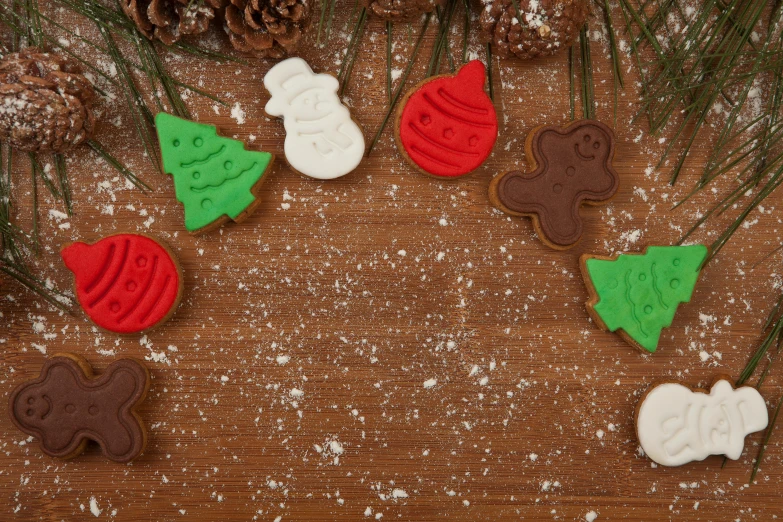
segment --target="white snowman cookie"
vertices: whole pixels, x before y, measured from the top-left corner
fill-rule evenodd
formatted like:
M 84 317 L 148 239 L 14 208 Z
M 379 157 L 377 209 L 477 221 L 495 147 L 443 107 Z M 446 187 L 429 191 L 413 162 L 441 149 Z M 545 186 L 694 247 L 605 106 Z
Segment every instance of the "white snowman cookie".
M 741 456 L 746 435 L 764 429 L 768 423 L 768 414 L 764 399 L 755 388 L 743 386 L 735 388 L 727 378 L 721 377 L 713 383 L 710 391 L 693 389 L 678 383 L 670 382 L 659 384 L 647 391 L 639 402 L 636 409 L 636 430 L 640 444 L 646 455 L 654 461 L 665 466 L 679 466 L 690 462 L 703 460 L 711 455 L 724 455 L 734 461 Z
M 348 108 L 342 104 L 337 94 L 339 83 L 334 76 L 327 74 L 315 74 L 307 63 L 301 58 L 291 57 L 275 65 L 264 77 L 264 86 L 272 96 L 264 108 L 270 116 L 283 117 L 286 134 L 284 150 L 287 161 L 293 169 L 310 177 L 323 180 L 336 178 L 349 173 L 359 165 L 365 153 L 365 140 L 361 129 L 352 118 Z

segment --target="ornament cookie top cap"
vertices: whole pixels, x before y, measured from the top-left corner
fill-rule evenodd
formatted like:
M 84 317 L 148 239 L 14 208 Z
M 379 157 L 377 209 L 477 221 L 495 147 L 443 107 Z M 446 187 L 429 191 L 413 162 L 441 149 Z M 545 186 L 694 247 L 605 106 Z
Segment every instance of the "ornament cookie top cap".
M 663 466 L 679 466 L 690 462 L 703 460 L 711 455 L 724 455 L 734 461 L 741 456 L 744 446 L 744 440 L 747 435 L 764 429 L 768 424 L 768 413 L 764 399 L 755 388 L 744 386 L 735 389 L 732 383 L 726 378 L 721 377 L 713 383 L 710 391 L 693 389 L 673 381 L 655 385 L 645 393 L 636 408 L 636 431 L 641 447 L 649 458 Z
M 410 91 L 398 110 L 395 132 L 399 147 L 408 161 L 422 173 L 441 178 L 455 178 L 468 174 L 481 166 L 490 154 L 497 138 L 498 128 L 497 116 L 492 102 L 484 90 L 485 78 L 485 68 L 482 62 L 474 59 L 462 67 L 456 75 L 443 75 L 425 80 Z
M 145 399 L 149 386 L 149 372 L 139 361 L 130 358 L 120 359 L 111 364 L 101 376 L 94 377 L 89 362 L 74 354 L 59 354 L 46 361 L 38 378 L 21 384 L 11 394 L 9 400 L 9 413 L 14 424 L 22 431 L 37 438 L 43 452 L 53 457 L 66 459 L 75 457 L 85 449 L 88 439 L 97 441 L 106 457 L 116 462 L 128 462 L 142 453 L 146 444 L 146 430 L 135 408 Z
M 339 81 L 331 74 L 315 74 L 307 63 L 302 58 L 292 57 L 274 65 L 264 78 L 264 85 L 271 96 L 265 107 L 265 112 L 271 116 L 283 118 L 286 135 L 284 148 L 286 159 L 293 169 L 312 178 L 324 180 L 337 178 L 350 173 L 360 164 L 365 152 L 365 140 L 361 129 L 352 118 L 350 112 L 338 97 Z
M 76 294 L 82 307 L 93 322 L 100 327 L 112 332 L 126 334 L 142 332 L 163 323 L 174 313 L 180 301 L 183 289 L 183 281 L 178 264 L 169 250 L 151 238 L 136 234 L 119 234 L 104 238 L 92 245 L 81 242 L 72 243 L 61 250 L 61 256 L 68 269 L 74 273 Z

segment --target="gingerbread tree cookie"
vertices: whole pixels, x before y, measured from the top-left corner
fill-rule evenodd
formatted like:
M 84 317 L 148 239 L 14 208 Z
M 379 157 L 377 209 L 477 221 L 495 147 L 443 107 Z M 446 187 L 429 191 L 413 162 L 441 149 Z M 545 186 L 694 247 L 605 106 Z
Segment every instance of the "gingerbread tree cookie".
M 555 126 L 545 126 L 534 129 L 527 138 L 525 150 L 534 170 L 530 175 L 516 170 L 496 177 L 490 185 L 490 199 L 494 205 L 508 214 L 533 218 L 535 228 L 542 241 L 553 249 L 569 249 L 577 243 L 583 232 L 583 223 L 579 213 L 582 204 L 598 205 L 606 202 L 613 197 L 619 187 L 619 176 L 612 165 L 615 148 L 614 134 L 610 128 L 598 121 L 581 120 L 562 128 Z
M 662 328 L 671 326 L 678 304 L 689 301 L 700 273 L 701 266 L 708 253 L 707 247 L 703 245 L 685 246 L 650 246 L 641 254 L 623 254 L 614 258 L 602 257 L 586 254 L 580 257 L 581 268 L 590 296 L 587 305 L 588 312 L 603 329 L 614 332 L 620 330 L 623 338 L 632 345 L 644 351 L 652 353 L 656 351 Z
M 165 172 L 174 175 L 176 197 L 184 206 L 186 229 L 191 233 L 198 234 L 218 227 L 230 219 L 236 222 L 244 220 L 260 203 L 257 193 L 266 172 L 275 158 L 271 153 L 245 150 L 243 143 L 237 140 L 218 136 L 214 126 L 189 121 L 164 113 L 159 113 L 155 118 Z

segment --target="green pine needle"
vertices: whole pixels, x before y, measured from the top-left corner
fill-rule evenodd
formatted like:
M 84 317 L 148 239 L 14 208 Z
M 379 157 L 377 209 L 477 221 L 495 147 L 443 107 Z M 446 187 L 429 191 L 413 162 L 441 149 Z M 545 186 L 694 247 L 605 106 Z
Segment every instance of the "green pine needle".
M 51 305 L 65 312 L 70 313 L 71 299 L 55 289 L 49 287 L 46 283 L 32 274 L 25 266 L 6 258 L 0 258 L 0 272 L 4 273 L 17 281 L 24 286 L 38 295 Z
M 367 155 L 368 157 L 380 138 L 391 116 L 404 88 L 413 65 L 415 63 L 418 51 L 430 22 L 431 16 L 429 12 L 425 17 L 422 27 L 413 49 L 412 55 L 408 62 L 400 80 L 398 87 L 389 106 L 388 110 L 380 126 L 373 139 L 370 143 L 367 149 Z
M 617 122 L 618 90 L 624 87 L 624 81 L 621 66 L 620 56 L 610 7 L 609 0 L 604 0 L 604 12 L 606 25 L 609 36 L 610 52 L 612 60 L 613 82 L 613 103 L 614 125 L 616 128 Z
M 463 0 L 464 6 L 463 11 L 464 15 L 463 34 L 462 61 L 463 64 L 468 62 L 468 49 L 470 30 L 470 0 Z
M 348 85 L 358 52 L 359 47 L 359 43 L 362 37 L 367 18 L 367 8 L 362 8 L 359 14 L 350 39 L 348 45 L 345 56 L 338 74 L 338 80 L 340 84 L 338 95 L 342 96 Z
M 143 192 L 152 191 L 151 187 L 150 187 L 136 176 L 123 164 L 102 147 L 100 143 L 94 140 L 90 140 L 86 144 L 97 153 L 108 163 L 113 167 L 137 188 Z
M 451 54 L 448 40 L 454 11 L 457 4 L 457 0 L 449 0 L 444 8 L 437 7 L 436 11 L 438 18 L 438 33 L 431 54 L 426 76 L 428 77 L 440 73 L 441 63 L 441 58 L 445 54 L 449 62 L 451 73 L 456 69 Z
M 781 406 L 783 406 L 783 395 L 778 401 L 778 402 L 772 417 L 766 431 L 757 455 L 749 481 L 749 484 L 753 484 L 761 464 L 767 447 L 781 410 Z
M 750 191 L 755 191 L 748 203 L 743 203 L 737 216 L 713 243 L 709 259 L 715 256 L 756 207 L 783 182 L 783 155 L 778 153 L 783 140 L 780 109 L 783 101 L 783 41 L 780 24 L 783 15 L 781 2 L 775 3 L 765 28 L 759 27 L 770 3 L 766 0 L 704 0 L 692 16 L 685 16 L 678 0 L 658 0 L 654 3 L 640 0 L 620 0 L 620 9 L 630 36 L 631 50 L 641 74 L 642 86 L 641 110 L 637 116 L 646 115 L 653 136 L 666 128 L 670 130 L 668 143 L 657 165 L 660 169 L 676 151 L 670 179 L 672 184 L 677 181 L 693 146 L 707 124 L 713 124 L 718 103 L 726 107 L 702 175 L 692 190 L 675 207 L 682 204 L 714 181 L 726 175 L 734 175 L 740 183 L 698 219 L 681 240 L 686 239 L 710 218 L 731 209 Z M 772 80 L 770 89 L 762 87 L 763 113 L 748 120 L 747 115 L 753 89 L 758 90 L 760 81 L 770 76 Z M 640 59 L 642 46 L 653 52 L 654 59 L 645 62 Z M 754 33 L 764 35 L 757 42 L 750 39 Z M 680 25 L 676 31 L 668 26 L 673 23 Z
M 580 32 L 581 61 L 582 69 L 582 91 L 583 117 L 586 119 L 595 119 L 595 99 L 593 75 L 593 71 L 588 28 L 586 23 L 582 28 Z

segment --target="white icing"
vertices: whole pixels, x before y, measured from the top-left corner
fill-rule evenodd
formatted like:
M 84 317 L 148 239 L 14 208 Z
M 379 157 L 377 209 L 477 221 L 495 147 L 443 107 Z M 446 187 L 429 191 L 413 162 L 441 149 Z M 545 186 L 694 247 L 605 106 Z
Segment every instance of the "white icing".
M 768 413 L 764 400 L 756 389 L 748 387 L 733 388 L 728 380 L 719 380 L 713 386 L 709 394 L 693 391 L 685 386 L 674 383 L 666 383 L 657 386 L 644 397 L 639 407 L 636 423 L 637 434 L 643 451 L 654 461 L 664 466 L 678 466 L 694 461 L 700 461 L 711 455 L 724 455 L 735 461 L 742 455 L 745 435 L 764 429 L 768 422 Z
M 356 168 L 364 157 L 365 143 L 361 129 L 352 119 L 349 111 L 341 102 L 337 94 L 339 84 L 336 78 L 327 74 L 315 74 L 307 63 L 301 58 L 291 57 L 275 65 L 264 77 L 264 86 L 272 96 L 264 109 L 269 115 L 283 118 L 286 135 L 284 150 L 287 161 L 296 170 L 308 176 L 318 179 L 333 179 L 347 174 Z

